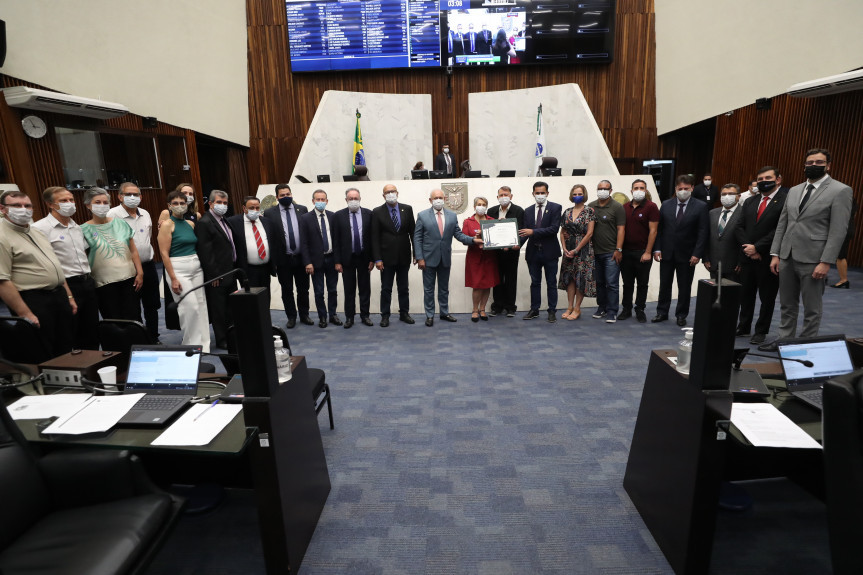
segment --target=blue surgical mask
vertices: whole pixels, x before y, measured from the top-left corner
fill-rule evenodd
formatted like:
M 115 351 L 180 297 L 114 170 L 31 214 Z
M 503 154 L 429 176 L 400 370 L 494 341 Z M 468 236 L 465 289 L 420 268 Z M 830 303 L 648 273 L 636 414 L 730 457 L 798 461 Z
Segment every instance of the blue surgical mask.
M 572 201 L 572 202 L 576 204 L 580 204 L 584 202 L 584 196 L 582 195 L 575 195 L 571 197 Z
M 327 202 L 321 201 L 316 201 L 315 204 L 315 209 L 320 212 L 322 212 L 326 209 Z

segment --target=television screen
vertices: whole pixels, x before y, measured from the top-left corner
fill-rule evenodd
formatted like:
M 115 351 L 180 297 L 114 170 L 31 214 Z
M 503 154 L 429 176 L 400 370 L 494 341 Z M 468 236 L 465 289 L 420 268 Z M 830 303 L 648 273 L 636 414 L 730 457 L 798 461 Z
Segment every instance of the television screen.
M 538 0 L 286 0 L 291 69 L 295 72 L 403 68 L 434 68 L 458 66 L 608 63 L 613 59 L 616 0 L 590 0 L 583 2 L 546 2 Z

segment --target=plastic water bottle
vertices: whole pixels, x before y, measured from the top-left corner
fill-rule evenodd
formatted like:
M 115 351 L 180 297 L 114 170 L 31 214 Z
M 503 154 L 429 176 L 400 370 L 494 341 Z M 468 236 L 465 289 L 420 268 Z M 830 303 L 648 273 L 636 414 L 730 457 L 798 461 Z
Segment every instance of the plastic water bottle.
M 282 384 L 288 381 L 292 378 L 291 367 L 291 356 L 287 349 L 284 348 L 283 343 L 279 337 L 275 337 L 274 340 L 275 355 L 278 381 Z
M 678 347 L 678 360 L 676 368 L 678 372 L 685 374 L 689 374 L 691 361 L 691 356 L 693 341 L 693 328 L 682 328 L 685 333 L 684 339 L 679 342 Z

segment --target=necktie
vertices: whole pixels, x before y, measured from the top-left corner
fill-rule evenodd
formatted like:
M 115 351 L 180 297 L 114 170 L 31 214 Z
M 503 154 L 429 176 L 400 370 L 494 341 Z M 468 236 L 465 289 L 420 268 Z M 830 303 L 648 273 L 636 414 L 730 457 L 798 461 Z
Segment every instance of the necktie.
M 262 261 L 266 258 L 267 253 L 263 243 L 262 238 L 257 228 L 256 222 L 251 222 L 251 223 L 256 244 L 258 254 Z
M 227 236 L 230 242 L 232 249 L 232 261 L 236 261 L 236 250 L 230 230 L 227 225 L 224 219 L 220 217 L 220 221 Z
M 443 227 L 442 212 L 438 210 L 437 215 L 437 219 L 438 227 L 441 237 L 443 237 Z
M 756 221 L 760 220 L 760 218 L 766 207 L 769 201 L 769 197 L 767 196 L 763 196 L 757 212 Z
M 449 34 L 448 37 L 448 52 L 451 53 L 453 52 L 453 39 L 452 34 Z
M 360 254 L 362 250 L 361 240 L 359 232 L 357 219 L 356 212 L 352 212 L 353 228 L 353 254 Z
M 394 206 L 390 208 L 391 212 L 391 217 L 395 230 L 398 232 L 400 228 L 400 224 L 398 215 L 395 206 Z
M 445 154 L 446 168 L 447 174 L 452 173 L 452 167 L 451 158 L 449 154 Z
M 815 188 L 814 184 L 810 183 L 806 190 L 806 191 L 801 201 L 799 206 L 799 210 L 802 210 L 806 204 L 809 198 L 811 193 L 814 189 Z
M 684 203 L 679 203 L 678 211 L 676 217 L 676 221 L 679 222 L 682 218 L 683 217 L 686 204 Z
M 323 212 L 320 216 L 320 223 L 322 238 L 324 253 L 329 252 L 329 243 L 328 238 L 326 221 Z
M 290 210 L 286 209 L 285 208 L 284 212 L 287 225 L 287 232 L 290 250 L 292 253 L 296 252 L 297 248 L 295 239 Z
M 543 209 L 541 205 L 538 208 L 537 218 L 535 224 L 535 228 L 537 228 L 541 226 L 543 215 Z
M 475 34 L 471 33 L 473 34 L 470 34 L 471 52 L 475 52 Z
M 727 218 L 729 211 L 728 209 L 724 209 L 722 213 L 718 226 L 718 231 L 721 236 L 722 232 L 723 234 L 724 228 L 727 222 Z

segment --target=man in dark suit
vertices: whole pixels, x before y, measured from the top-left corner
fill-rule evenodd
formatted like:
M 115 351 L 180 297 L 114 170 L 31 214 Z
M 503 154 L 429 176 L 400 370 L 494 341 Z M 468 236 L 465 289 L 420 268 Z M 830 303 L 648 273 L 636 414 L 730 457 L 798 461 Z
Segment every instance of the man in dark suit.
M 477 52 L 480 54 L 491 54 L 491 47 L 493 42 L 490 31 L 488 29 L 487 25 L 483 24 L 482 29 L 478 36 L 476 41 L 477 47 Z
M 343 324 L 337 315 L 337 294 L 338 274 L 335 268 L 334 243 L 333 239 L 334 213 L 326 209 L 328 199 L 325 190 L 316 190 L 313 194 L 314 210 L 300 217 L 300 226 L 302 241 L 302 259 L 305 271 L 311 278 L 319 320 L 318 327 L 325 328 L 330 323 L 339 326 Z M 326 283 L 327 299 L 323 298 Z
M 660 263 L 660 285 L 655 317 L 651 321 L 655 323 L 667 320 L 672 296 L 672 284 L 676 274 L 678 289 L 678 300 L 675 313 L 678 326 L 686 326 L 691 296 L 691 288 L 695 267 L 703 256 L 707 247 L 708 227 L 708 211 L 706 202 L 693 200 L 692 193 L 694 178 L 689 175 L 679 175 L 676 180 L 676 196 L 665 201 L 660 208 L 660 218 L 654 250 L 654 259 Z
M 372 232 L 371 237 L 372 255 L 376 267 L 381 273 L 381 296 L 380 301 L 381 327 L 388 327 L 393 283 L 395 278 L 398 286 L 399 320 L 409 324 L 415 323 L 409 312 L 410 305 L 408 275 L 413 259 L 413 249 L 412 244 L 415 227 L 415 220 L 411 206 L 398 202 L 398 190 L 394 184 L 386 184 L 383 189 L 383 195 L 386 203 L 374 209 L 372 213 Z
M 225 218 L 228 207 L 228 193 L 218 190 L 212 190 L 209 197 L 210 210 L 205 213 L 195 227 L 195 233 L 198 240 L 197 252 L 205 279 L 213 278 L 226 273 L 233 269 L 237 258 L 232 233 Z M 208 313 L 215 335 L 216 347 L 227 349 L 227 330 L 230 323 L 228 308 L 228 297 L 236 288 L 236 278 L 231 277 L 215 281 L 205 287 Z
M 545 270 L 548 306 L 547 322 L 556 323 L 557 287 L 557 277 L 558 261 L 561 255 L 561 251 L 557 233 L 560 229 L 562 205 L 547 201 L 548 193 L 548 184 L 538 180 L 533 186 L 533 194 L 536 204 L 524 210 L 523 221 L 524 227 L 519 229 L 519 236 L 528 242 L 525 250 L 526 260 L 531 280 L 531 300 L 530 309 L 523 319 L 528 320 L 538 317 L 541 303 L 542 272 Z
M 356 310 L 357 287 L 359 289 L 360 319 L 363 325 L 373 326 L 370 316 L 370 271 L 375 266 L 371 254 L 371 229 L 372 211 L 360 206 L 360 192 L 355 188 L 348 188 L 345 198 L 348 207 L 336 212 L 333 219 L 333 233 L 335 270 L 342 274 L 345 318 L 344 329 L 353 327 Z
M 720 191 L 721 207 L 710 210 L 708 214 L 709 225 L 708 242 L 708 248 L 704 254 L 703 263 L 713 279 L 718 278 L 720 263 L 722 268 L 722 277 L 736 282 L 739 281 L 739 274 L 743 256 L 741 245 L 737 240 L 736 231 L 740 225 L 742 212 L 738 201 L 740 193 L 738 184 L 726 184 Z
M 702 183 L 695 186 L 691 196 L 706 203 L 710 209 L 712 208 L 719 195 L 719 190 L 717 186 L 713 184 L 712 174 L 708 172 L 704 174 Z
M 469 24 L 468 32 L 465 38 L 465 46 L 467 54 L 478 54 L 478 41 L 479 36 L 474 30 L 474 24 Z
M 505 313 L 507 317 L 514 317 L 517 310 L 516 301 L 517 277 L 520 251 L 519 246 L 511 249 L 498 250 L 498 268 L 500 283 L 493 288 L 493 301 L 490 308 L 490 315 L 494 316 L 500 313 Z M 503 185 L 498 192 L 498 199 L 499 205 L 490 207 L 488 211 L 488 216 L 495 219 L 517 219 L 517 229 L 524 229 L 524 209 L 511 203 L 512 195 L 511 188 Z
M 449 145 L 445 143 L 442 147 L 442 152 L 436 156 L 434 164 L 434 169 L 440 171 L 444 171 L 446 177 L 450 178 L 455 177 L 456 160 L 450 153 Z
M 263 216 L 276 224 L 283 236 L 282 243 L 284 249 L 276 255 L 276 260 L 282 300 L 287 318 L 287 329 L 295 326 L 298 314 L 301 322 L 307 325 L 315 325 L 309 316 L 309 276 L 302 261 L 302 239 L 300 235 L 299 218 L 308 212 L 307 208 L 294 202 L 291 189 L 287 184 L 278 184 L 275 189 L 279 204 L 266 210 Z M 294 298 L 294 283 L 296 287 L 296 305 Z
M 778 277 L 770 272 L 770 250 L 780 215 L 783 209 L 787 194 L 787 188 L 781 188 L 781 176 L 774 166 L 765 166 L 757 173 L 756 184 L 758 193 L 743 203 L 740 209 L 742 218 L 736 234 L 738 244 L 742 246 L 743 254 L 741 269 L 741 278 L 742 290 L 739 321 L 736 332 L 736 336 L 748 336 L 751 330 L 754 314 L 756 293 L 761 303 L 758 319 L 750 343 L 759 344 L 764 342 L 769 332 L 779 287 Z
M 270 220 L 260 217 L 260 202 L 255 196 L 246 196 L 243 203 L 243 213 L 232 216 L 227 220 L 233 237 L 237 257 L 236 265 L 245 271 L 252 287 L 265 287 L 269 289 L 271 276 L 275 276 L 277 272 L 275 255 L 282 248 L 281 239 L 281 233 L 277 226 Z
M 452 38 L 452 45 L 453 49 L 452 52 L 455 56 L 462 55 L 466 54 L 465 40 L 464 35 L 462 31 L 462 25 L 458 23 L 456 31 Z

